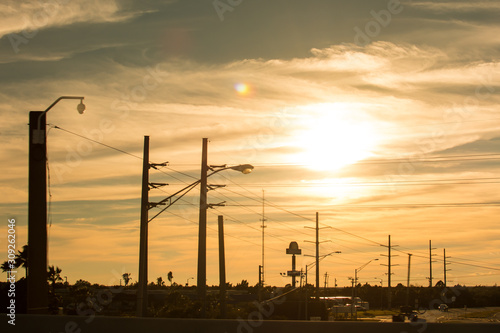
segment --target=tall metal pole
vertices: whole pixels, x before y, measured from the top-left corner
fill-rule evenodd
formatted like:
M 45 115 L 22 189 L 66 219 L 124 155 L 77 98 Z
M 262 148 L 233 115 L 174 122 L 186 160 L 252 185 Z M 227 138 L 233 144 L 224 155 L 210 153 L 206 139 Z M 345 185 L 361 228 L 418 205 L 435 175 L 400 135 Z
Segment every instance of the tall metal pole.
M 388 235 L 388 308 L 389 310 L 392 309 L 392 301 L 391 282 L 391 241 L 391 237 L 392 236 Z
M 148 196 L 149 186 L 149 136 L 144 136 L 143 167 L 141 197 L 140 233 L 139 266 L 139 277 L 137 297 L 137 316 L 142 317 L 147 316 L 148 296 L 147 292 L 148 274 L 148 210 L 149 200 Z
M 319 285 L 320 281 L 319 270 L 319 214 L 320 213 L 316 212 L 316 299 L 319 299 Z
M 226 314 L 226 283 L 225 260 L 225 256 L 224 237 L 223 220 L 223 216 L 219 214 L 218 219 L 219 246 L 219 274 L 220 280 L 219 284 L 220 294 L 221 318 L 225 320 Z
M 409 300 L 410 286 L 410 276 L 411 258 L 412 254 L 410 253 L 408 253 L 408 268 L 407 281 L 407 285 L 406 302 L 406 306 L 410 305 L 409 304 Z
M 199 218 L 198 254 L 198 270 L 197 281 L 198 297 L 201 303 L 201 318 L 206 318 L 206 253 L 207 221 L 207 184 L 208 162 L 208 139 L 203 137 L 202 148 L 201 174 L 200 183 L 200 195 Z
M 28 313 L 35 314 L 43 314 L 48 312 L 47 258 L 47 221 L 46 162 L 47 158 L 46 151 L 46 119 L 45 112 L 39 111 L 31 111 L 29 114 L 29 185 L 28 208 L 28 259 L 27 282 L 27 306 Z
M 261 224 L 262 232 L 262 262 L 261 267 L 262 265 L 261 272 L 262 276 L 260 282 L 260 287 L 262 288 L 264 287 L 265 279 L 264 271 L 265 263 L 264 258 L 266 257 L 264 256 L 265 250 L 264 243 L 265 237 L 264 239 L 266 226 L 265 223 L 266 219 L 265 218 L 265 193 L 263 189 L 262 192 L 262 226 Z

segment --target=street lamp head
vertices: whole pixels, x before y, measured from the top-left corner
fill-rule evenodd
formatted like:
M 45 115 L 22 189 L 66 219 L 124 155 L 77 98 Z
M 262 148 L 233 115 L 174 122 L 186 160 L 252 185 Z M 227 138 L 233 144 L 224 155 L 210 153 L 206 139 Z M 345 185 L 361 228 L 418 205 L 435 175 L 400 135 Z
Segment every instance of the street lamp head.
M 83 104 L 83 99 L 81 99 L 80 102 L 81 103 L 77 105 L 77 111 L 81 114 L 83 114 L 86 108 L 85 104 Z
M 249 164 L 241 164 L 243 165 L 239 165 L 232 167 L 230 167 L 230 169 L 242 172 L 243 174 L 247 174 L 251 173 L 254 168 L 255 167 Z

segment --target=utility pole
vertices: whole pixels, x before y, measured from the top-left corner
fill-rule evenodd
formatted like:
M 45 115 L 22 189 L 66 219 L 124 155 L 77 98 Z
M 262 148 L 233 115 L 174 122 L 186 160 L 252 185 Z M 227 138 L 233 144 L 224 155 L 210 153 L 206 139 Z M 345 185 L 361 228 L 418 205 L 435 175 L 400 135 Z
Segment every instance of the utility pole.
M 319 274 L 319 214 L 320 213 L 316 212 L 316 299 L 319 299 L 319 283 L 320 279 Z
M 319 260 L 320 262 L 319 256 L 320 258 L 319 251 L 319 244 L 323 242 L 319 242 L 319 214 L 320 213 L 316 212 L 316 224 L 315 228 L 306 226 L 305 228 L 314 229 L 315 229 L 316 235 L 316 241 L 314 242 L 316 247 L 316 255 L 315 253 L 316 261 L 316 299 L 319 299 L 320 278 L 319 269 Z M 312 244 L 312 241 L 307 241 L 307 240 L 304 242 L 311 242 Z
M 226 283 L 225 260 L 225 254 L 224 239 L 223 220 L 223 216 L 219 214 L 218 219 L 219 246 L 219 265 L 220 287 L 219 285 L 220 291 L 221 318 L 225 320 L 226 314 Z
M 406 302 L 406 306 L 410 305 L 409 304 L 409 300 L 410 286 L 410 272 L 411 258 L 412 254 L 410 253 L 408 253 L 408 268 L 407 281 L 407 285 Z
M 388 250 L 388 254 L 386 255 L 381 254 L 383 255 L 381 256 L 387 256 L 388 258 L 388 263 L 387 265 L 383 264 L 380 265 L 387 266 L 388 268 L 388 274 L 387 272 L 388 278 L 388 309 L 392 309 L 392 301 L 391 280 L 391 275 L 394 274 L 390 271 L 392 266 L 396 266 L 399 264 L 391 264 L 391 258 L 398 255 L 392 255 L 391 253 L 392 247 L 398 246 L 396 245 L 391 245 L 391 237 L 392 236 L 388 235 L 388 247 L 387 245 Z
M 429 287 L 432 287 L 433 285 L 432 265 L 433 261 L 432 262 L 432 257 L 436 255 L 437 254 L 432 254 L 432 250 L 437 248 L 432 248 L 432 243 L 430 239 L 429 241 Z
M 139 273 L 139 278 L 137 296 L 137 316 L 140 317 L 147 316 L 148 295 L 147 293 L 148 271 L 148 211 L 149 201 L 148 197 L 149 183 L 149 136 L 144 136 L 143 168 L 142 173 L 141 203 L 140 226 Z
M 162 183 L 149 183 L 149 170 L 151 167 L 156 169 L 159 166 L 165 166 L 167 162 L 159 164 L 149 163 L 149 146 L 150 140 L 149 136 L 144 136 L 143 168 L 142 173 L 141 200 L 140 229 L 139 262 L 139 276 L 137 296 L 137 304 L 136 315 L 139 317 L 147 316 L 148 296 L 147 284 L 148 282 L 148 229 L 149 219 L 148 210 L 159 205 L 164 205 L 164 203 L 149 203 L 149 192 L 150 188 L 159 188 L 168 184 Z
M 262 233 L 262 254 L 261 275 L 259 286 L 260 284 L 261 290 L 264 286 L 265 280 L 264 272 L 265 262 L 264 257 L 265 259 L 264 253 L 265 255 L 264 239 L 265 241 L 265 228 L 267 227 L 265 224 L 266 221 L 265 216 L 265 192 L 266 191 L 262 190 L 262 220 L 261 218 L 262 224 L 261 223 Z
M 259 265 L 259 269 L 258 274 L 259 272 L 258 279 L 259 290 L 258 297 L 260 303 L 262 300 L 262 265 Z
M 446 289 L 447 283 L 447 271 L 448 271 L 451 269 L 447 269 L 447 258 L 451 258 L 451 257 L 447 256 L 449 257 L 446 256 L 446 249 L 443 249 L 444 272 L 444 286 Z
M 152 166 L 155 170 L 157 166 L 165 166 L 167 162 L 158 164 L 149 163 L 149 146 L 150 140 L 149 136 L 144 136 L 143 168 L 142 173 L 141 198 L 140 231 L 139 262 L 139 276 L 137 296 L 137 309 L 136 315 L 139 317 L 147 316 L 148 296 L 147 286 L 148 280 L 148 231 L 149 217 L 148 212 L 151 208 L 161 204 L 149 203 L 149 192 L 150 188 L 159 188 L 168 184 L 162 183 L 149 183 L 149 170 Z
M 208 138 L 203 138 L 202 147 L 201 175 L 200 182 L 200 198 L 199 219 L 198 252 L 198 267 L 197 280 L 198 298 L 201 303 L 201 318 L 206 318 L 206 247 L 207 225 L 207 184 L 208 162 Z
M 326 290 L 328 286 L 328 278 L 329 276 L 327 272 L 325 272 L 324 279 L 324 289 L 326 294 Z

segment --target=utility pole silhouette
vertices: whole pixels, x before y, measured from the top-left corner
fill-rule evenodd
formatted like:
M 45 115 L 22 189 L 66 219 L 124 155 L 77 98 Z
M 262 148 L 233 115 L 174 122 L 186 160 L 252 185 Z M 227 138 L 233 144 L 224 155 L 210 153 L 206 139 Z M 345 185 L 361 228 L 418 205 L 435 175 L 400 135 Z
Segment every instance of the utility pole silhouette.
M 449 256 L 447 257 L 446 254 L 446 249 L 443 249 L 443 253 L 444 269 L 444 287 L 448 286 L 447 285 L 447 271 L 451 270 L 449 269 L 447 269 L 447 260 L 445 259 L 450 258 Z
M 148 296 L 147 286 L 148 278 L 148 212 L 149 200 L 148 196 L 149 184 L 149 136 L 144 136 L 143 166 L 142 177 L 141 200 L 140 226 L 139 273 L 139 278 L 137 296 L 137 316 L 140 317 L 147 316 Z
M 410 305 L 409 304 L 409 300 L 410 284 L 410 276 L 411 258 L 412 254 L 410 253 L 408 253 L 408 268 L 407 281 L 407 285 L 406 302 L 406 306 Z
M 319 214 L 320 213 L 316 212 L 316 227 L 314 228 L 306 226 L 305 228 L 314 229 L 315 229 L 316 233 L 316 241 L 314 242 L 316 246 L 316 256 L 315 254 L 316 260 L 316 299 L 319 299 L 320 278 L 319 269 L 319 244 L 321 243 L 319 240 Z M 313 242 L 311 241 L 307 241 L 307 240 L 304 242 Z M 327 228 L 329 227 L 324 227 Z
M 150 140 L 149 136 L 144 136 L 143 166 L 142 175 L 141 198 L 140 229 L 139 263 L 139 275 L 137 298 L 137 304 L 136 315 L 139 317 L 147 316 L 148 296 L 147 284 L 148 282 L 148 225 L 150 221 L 148 212 L 150 209 L 159 205 L 165 205 L 165 203 L 155 203 L 149 202 L 149 190 L 169 185 L 165 183 L 149 183 L 149 172 L 150 168 L 157 169 L 158 166 L 166 166 L 167 162 L 158 164 L 150 163 L 149 160 L 149 148 Z
M 398 255 L 392 255 L 391 253 L 392 247 L 398 246 L 396 245 L 391 245 L 391 237 L 392 236 L 388 235 L 388 247 L 387 245 L 388 250 L 388 254 L 386 255 L 382 254 L 382 256 L 387 256 L 388 260 L 388 264 L 380 264 L 388 267 L 388 274 L 387 272 L 388 278 L 388 309 L 392 309 L 392 300 L 391 281 L 391 275 L 394 274 L 390 271 L 392 266 L 396 266 L 399 264 L 391 264 L 391 258 Z M 385 245 L 380 245 L 383 246 Z
M 432 263 L 436 261 L 432 261 L 432 257 L 436 255 L 437 254 L 432 254 L 432 250 L 433 250 L 437 248 L 432 248 L 432 243 L 430 239 L 429 242 L 429 287 L 431 287 L 433 286 Z
M 200 184 L 200 204 L 199 215 L 198 250 L 197 288 L 198 298 L 201 303 L 201 309 L 200 314 L 202 319 L 206 317 L 206 248 L 207 226 L 207 174 L 209 169 L 208 164 L 208 138 L 203 138 L 202 145 L 201 179 Z
M 219 246 L 219 274 L 220 280 L 219 284 L 220 294 L 220 304 L 221 308 L 220 313 L 222 319 L 226 319 L 226 281 L 225 258 L 224 234 L 223 223 L 223 216 L 219 214 L 218 219 L 218 224 Z
M 265 192 L 266 191 L 262 190 L 262 217 L 261 222 L 262 222 L 261 226 L 262 230 L 262 259 L 261 270 L 260 287 L 262 288 L 264 287 L 265 279 L 264 271 L 265 263 L 265 255 L 264 257 L 265 251 L 264 243 L 265 239 L 265 228 L 267 227 L 265 224 L 266 221 L 265 216 Z

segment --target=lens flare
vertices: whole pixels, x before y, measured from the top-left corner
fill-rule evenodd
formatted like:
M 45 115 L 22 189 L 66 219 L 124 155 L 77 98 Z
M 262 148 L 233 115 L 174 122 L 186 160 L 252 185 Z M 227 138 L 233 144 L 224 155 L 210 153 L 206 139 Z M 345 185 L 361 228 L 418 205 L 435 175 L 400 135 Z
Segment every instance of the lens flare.
M 248 95 L 250 91 L 250 87 L 248 84 L 244 83 L 236 83 L 234 86 L 235 89 L 238 94 L 243 96 Z

